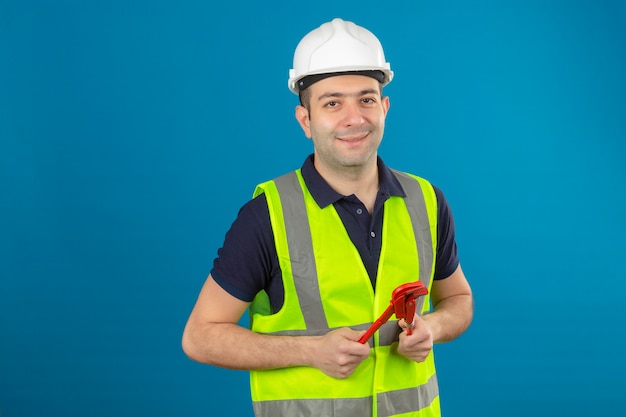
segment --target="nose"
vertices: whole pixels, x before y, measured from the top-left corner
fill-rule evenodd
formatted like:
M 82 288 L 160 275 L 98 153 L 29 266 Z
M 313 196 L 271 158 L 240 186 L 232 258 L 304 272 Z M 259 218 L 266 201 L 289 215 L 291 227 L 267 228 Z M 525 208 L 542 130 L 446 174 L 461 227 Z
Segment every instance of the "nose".
M 362 110 L 359 105 L 359 103 L 353 102 L 349 102 L 344 105 L 344 122 L 345 126 L 359 126 L 363 124 L 364 120 Z

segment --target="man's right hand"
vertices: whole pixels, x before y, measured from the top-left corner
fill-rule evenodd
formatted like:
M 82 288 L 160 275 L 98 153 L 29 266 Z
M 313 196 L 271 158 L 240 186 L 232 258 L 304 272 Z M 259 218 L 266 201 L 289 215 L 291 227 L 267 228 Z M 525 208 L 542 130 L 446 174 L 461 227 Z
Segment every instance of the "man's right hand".
M 347 328 L 341 328 L 330 332 L 325 335 L 315 338 L 312 355 L 313 355 L 313 366 L 319 369 L 326 374 L 334 378 L 343 379 L 348 378 L 362 361 L 366 359 L 370 354 L 370 348 L 368 344 L 363 344 L 359 343 L 359 339 L 364 333 L 364 331 L 357 331 Z

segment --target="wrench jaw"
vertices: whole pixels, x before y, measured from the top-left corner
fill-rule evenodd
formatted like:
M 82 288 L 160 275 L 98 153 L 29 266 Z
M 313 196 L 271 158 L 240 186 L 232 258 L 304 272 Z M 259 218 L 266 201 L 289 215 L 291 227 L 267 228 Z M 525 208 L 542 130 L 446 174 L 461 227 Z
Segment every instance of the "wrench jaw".
M 413 322 L 414 316 L 416 309 L 416 301 L 420 296 L 428 294 L 428 289 L 419 281 L 400 285 L 392 293 L 392 298 L 389 306 L 382 315 L 378 318 L 361 338 L 359 342 L 364 344 L 373 334 L 377 330 L 394 314 L 398 320 L 405 319 L 408 336 L 412 334 Z

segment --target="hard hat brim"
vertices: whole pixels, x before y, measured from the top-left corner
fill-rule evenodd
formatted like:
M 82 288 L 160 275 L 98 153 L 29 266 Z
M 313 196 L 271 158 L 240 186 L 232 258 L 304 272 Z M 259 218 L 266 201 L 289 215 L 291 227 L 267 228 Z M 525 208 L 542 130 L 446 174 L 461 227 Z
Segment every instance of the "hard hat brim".
M 299 95 L 300 91 L 304 90 L 314 83 L 323 79 L 334 76 L 347 75 L 359 75 L 368 76 L 376 79 L 384 86 L 388 84 L 393 78 L 394 72 L 387 68 L 369 68 L 361 68 L 339 69 L 335 71 L 327 71 L 319 73 L 315 73 L 305 74 L 298 77 L 289 79 L 288 86 L 289 88 L 294 94 Z

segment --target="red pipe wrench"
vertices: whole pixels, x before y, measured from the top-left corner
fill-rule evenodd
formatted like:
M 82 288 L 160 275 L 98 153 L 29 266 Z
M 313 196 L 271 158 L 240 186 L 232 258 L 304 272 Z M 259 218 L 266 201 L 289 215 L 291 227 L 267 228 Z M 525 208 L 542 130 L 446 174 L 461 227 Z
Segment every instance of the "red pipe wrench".
M 400 285 L 392 293 L 392 298 L 388 307 L 359 340 L 359 343 L 364 344 L 394 313 L 397 319 L 404 319 L 407 323 L 407 334 L 412 335 L 412 330 L 413 320 L 416 308 L 416 301 L 418 297 L 428 294 L 428 289 L 419 281 Z

